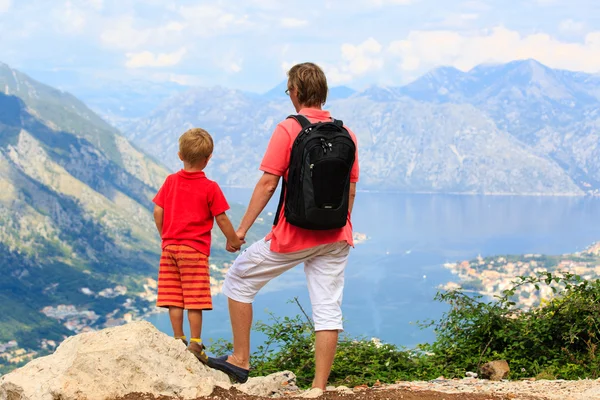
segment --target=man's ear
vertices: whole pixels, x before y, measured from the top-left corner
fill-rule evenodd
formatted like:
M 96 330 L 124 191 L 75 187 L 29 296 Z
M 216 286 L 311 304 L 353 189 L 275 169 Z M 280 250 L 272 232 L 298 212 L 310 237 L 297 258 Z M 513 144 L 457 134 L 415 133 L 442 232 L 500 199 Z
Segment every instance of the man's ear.
M 181 155 L 181 152 L 178 152 L 178 156 L 181 161 L 183 161 L 183 159 Z
M 208 164 L 208 162 L 212 157 L 212 153 L 207 157 L 206 161 Z

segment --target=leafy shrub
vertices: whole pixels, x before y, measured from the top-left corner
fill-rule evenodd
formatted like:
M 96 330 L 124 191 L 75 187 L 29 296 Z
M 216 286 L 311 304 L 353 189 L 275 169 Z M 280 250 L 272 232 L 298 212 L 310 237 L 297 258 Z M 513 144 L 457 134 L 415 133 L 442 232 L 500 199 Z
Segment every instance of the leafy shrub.
M 364 337 L 356 338 L 343 334 L 340 338 L 329 382 L 334 385 L 374 384 L 377 380 L 383 383 L 392 383 L 399 380 L 430 380 L 442 375 L 448 378 L 465 376 L 465 371 L 476 371 L 483 363 L 497 359 L 507 359 L 511 368 L 511 378 L 536 377 L 543 379 L 564 379 L 599 378 L 600 371 L 600 281 L 586 281 L 574 274 L 542 272 L 533 277 L 518 277 L 511 289 L 504 291 L 502 296 L 492 301 L 484 301 L 482 296 L 473 296 L 459 290 L 437 293 L 436 300 L 447 303 L 451 308 L 438 320 L 421 324 L 422 328 L 433 327 L 437 338 L 432 344 L 422 344 L 411 350 Z M 314 374 L 314 327 L 298 301 L 294 299 L 303 315 L 283 318 L 270 314 L 270 323 L 256 322 L 255 329 L 266 335 L 267 339 L 252 355 L 252 376 L 261 376 L 284 370 L 291 370 L 296 374 L 299 387 L 309 387 Z M 514 300 L 515 292 L 526 284 L 538 290 L 545 285 L 551 288 L 555 296 L 536 308 L 525 310 L 517 308 Z M 212 345 L 209 350 L 218 356 L 232 351 L 231 344 L 222 340 Z
M 542 272 L 533 277 L 518 277 L 512 288 L 503 292 L 503 296 L 491 302 L 483 302 L 481 296 L 470 296 L 458 290 L 437 294 L 436 299 L 450 304 L 450 309 L 438 322 L 430 322 L 427 326 L 435 326 L 436 340 L 432 345 L 425 345 L 421 348 L 431 353 L 432 361 L 441 366 L 445 376 L 464 376 L 465 370 L 476 370 L 481 364 L 494 359 L 506 359 L 510 365 L 512 378 L 528 377 L 543 373 L 563 379 L 596 378 L 600 375 L 600 358 L 598 354 L 600 315 L 600 282 L 583 280 L 580 276 L 567 273 Z M 550 287 L 555 296 L 540 306 L 529 310 L 516 309 L 513 297 L 517 289 L 528 284 L 538 290 L 544 285 Z
M 270 324 L 259 321 L 255 324 L 255 329 L 266 335 L 267 339 L 251 356 L 251 376 L 264 376 L 278 371 L 289 370 L 295 373 L 299 387 L 310 387 L 314 374 L 314 346 L 315 334 L 312 322 L 296 298 L 292 301 L 297 303 L 303 314 L 292 317 L 280 317 L 270 314 Z M 365 338 L 354 338 L 343 333 L 338 343 L 337 351 L 329 380 L 332 385 L 346 385 L 373 384 L 378 380 L 382 382 L 393 382 L 399 379 L 416 379 L 422 375 L 422 357 L 416 353 L 402 350 L 391 344 L 385 344 Z M 209 351 L 218 356 L 230 353 L 232 349 L 231 343 L 220 339 L 209 347 Z

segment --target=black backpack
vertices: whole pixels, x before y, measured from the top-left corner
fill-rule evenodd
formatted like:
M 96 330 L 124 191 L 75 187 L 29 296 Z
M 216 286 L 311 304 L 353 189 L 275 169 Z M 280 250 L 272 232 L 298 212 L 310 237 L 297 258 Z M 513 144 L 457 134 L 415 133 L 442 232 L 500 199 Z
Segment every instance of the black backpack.
M 280 199 L 274 222 L 277 226 L 282 206 L 284 207 L 284 215 L 288 223 L 305 229 L 322 230 L 340 228 L 346 225 L 349 201 L 350 173 L 355 159 L 356 145 L 340 120 L 312 123 L 302 115 L 291 115 L 287 118 L 294 118 L 303 127 L 292 145 L 287 182 L 283 180 Z

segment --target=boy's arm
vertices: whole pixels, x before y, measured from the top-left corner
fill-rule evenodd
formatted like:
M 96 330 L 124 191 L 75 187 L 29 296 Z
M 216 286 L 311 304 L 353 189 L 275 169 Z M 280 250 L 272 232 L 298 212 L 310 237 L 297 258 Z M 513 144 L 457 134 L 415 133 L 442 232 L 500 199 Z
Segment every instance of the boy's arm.
M 226 247 L 228 251 L 238 251 L 241 247 L 243 243 L 237 235 L 232 225 L 230 220 L 224 211 L 215 217 L 217 223 L 220 229 L 223 233 L 227 240 L 227 243 Z
M 153 214 L 156 226 L 160 236 L 162 236 L 163 221 L 164 209 L 160 207 L 157 205 L 155 205 Z

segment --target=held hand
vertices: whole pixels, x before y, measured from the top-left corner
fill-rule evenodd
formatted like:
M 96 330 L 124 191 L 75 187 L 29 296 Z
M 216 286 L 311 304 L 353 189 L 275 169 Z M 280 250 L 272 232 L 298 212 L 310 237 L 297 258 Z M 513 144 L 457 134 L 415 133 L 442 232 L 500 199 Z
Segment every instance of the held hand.
M 240 250 L 240 247 L 235 247 L 228 241 L 226 244 L 226 250 L 229 252 L 234 253 Z
M 237 229 L 236 234 L 242 243 L 243 244 L 247 243 L 245 241 L 246 232 L 238 228 L 238 231 Z
M 242 245 L 246 243 L 244 242 L 246 241 L 237 239 L 234 241 L 227 241 L 226 246 L 226 250 L 233 253 L 238 251 L 240 250 Z

